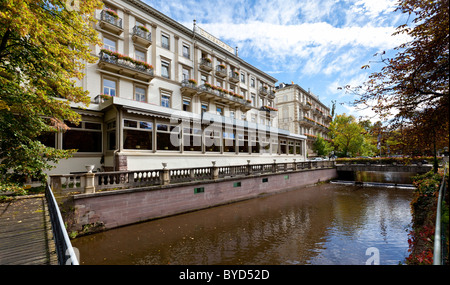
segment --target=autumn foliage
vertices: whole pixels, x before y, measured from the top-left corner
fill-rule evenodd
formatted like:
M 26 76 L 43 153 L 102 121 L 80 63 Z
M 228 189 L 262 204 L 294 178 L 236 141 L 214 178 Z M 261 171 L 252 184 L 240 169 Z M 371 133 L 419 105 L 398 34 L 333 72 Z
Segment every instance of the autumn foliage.
M 0 189 L 6 185 L 20 185 L 28 178 L 45 179 L 44 170 L 51 168 L 51 164 L 71 154 L 70 150 L 60 150 L 42 145 L 38 139 L 39 135 L 66 127 L 64 121 L 79 122 L 80 116 L 70 107 L 71 103 L 78 103 L 82 106 L 90 103 L 89 94 L 76 84 L 76 80 L 82 79 L 85 63 L 94 63 L 97 59 L 90 54 L 90 47 L 101 43 L 92 23 L 96 21 L 94 15 L 95 9 L 100 9 L 103 4 L 98 0 L 78 0 L 76 9 L 66 6 L 70 1 L 39 0 L 0 0 L 0 163 Z

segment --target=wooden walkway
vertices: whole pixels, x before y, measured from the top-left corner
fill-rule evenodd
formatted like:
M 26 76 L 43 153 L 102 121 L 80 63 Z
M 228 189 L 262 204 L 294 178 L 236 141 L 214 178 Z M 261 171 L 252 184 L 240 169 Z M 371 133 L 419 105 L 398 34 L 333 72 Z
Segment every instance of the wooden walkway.
M 51 229 L 50 217 L 48 213 L 47 205 L 44 194 L 25 197 L 20 197 L 10 202 L 0 203 L 0 265 L 57 265 L 57 260 L 56 251 Z

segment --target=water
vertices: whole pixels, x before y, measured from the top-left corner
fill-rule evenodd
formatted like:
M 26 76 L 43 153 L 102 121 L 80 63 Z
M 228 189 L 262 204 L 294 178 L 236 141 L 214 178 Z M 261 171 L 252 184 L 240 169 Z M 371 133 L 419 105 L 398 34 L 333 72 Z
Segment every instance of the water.
M 418 174 L 417 173 L 409 172 L 391 172 L 369 171 L 338 171 L 339 180 L 343 180 L 365 182 L 374 182 L 394 184 L 412 184 L 412 177 Z
M 348 264 L 363 265 L 371 256 L 366 254 L 367 248 L 375 248 L 379 253 L 379 264 L 394 265 L 403 261 L 407 255 L 408 246 L 407 242 L 411 219 L 410 206 L 412 190 L 404 189 L 348 186 L 333 184 L 323 184 L 318 186 L 311 187 L 175 216 L 120 228 L 97 234 L 73 239 L 73 246 L 80 250 L 80 264 L 179 264 L 183 265 L 198 264 L 204 265 L 221 264 L 229 265 L 250 264 L 254 265 L 265 264 L 277 265 L 290 264 Z

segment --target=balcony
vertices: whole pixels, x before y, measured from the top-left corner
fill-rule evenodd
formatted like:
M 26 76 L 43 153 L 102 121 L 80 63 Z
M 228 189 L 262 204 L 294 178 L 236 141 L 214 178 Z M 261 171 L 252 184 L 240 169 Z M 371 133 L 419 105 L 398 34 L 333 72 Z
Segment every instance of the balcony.
M 231 71 L 229 74 L 229 81 L 233 83 L 239 83 L 239 73 L 235 72 L 236 71 Z
M 271 99 L 275 99 L 275 91 L 271 90 L 269 90 L 268 93 L 268 98 Z
M 151 36 L 152 36 L 150 31 L 148 31 L 145 27 L 141 26 L 134 26 L 133 28 L 132 35 L 132 39 L 135 43 L 143 46 L 147 48 L 151 45 L 152 41 Z
M 122 55 L 116 52 L 112 52 L 108 50 L 101 50 L 99 55 L 100 59 L 98 65 L 100 69 L 116 73 L 122 75 L 134 78 L 140 80 L 150 82 L 154 78 L 153 67 L 147 63 L 138 61 L 131 58 L 127 56 Z
M 99 24 L 101 28 L 108 31 L 118 35 L 121 35 L 123 31 L 122 24 L 122 19 L 118 17 L 116 13 L 114 11 L 107 9 L 101 11 L 101 15 Z
M 312 104 L 309 102 L 302 102 L 300 103 L 302 108 L 307 111 L 311 109 L 312 108 Z
M 260 87 L 259 94 L 260 92 L 260 95 L 266 96 L 268 93 L 268 88 L 266 87 Z
M 239 108 L 245 112 L 252 108 L 251 101 L 244 99 L 243 96 L 234 93 L 223 89 L 219 87 L 213 86 L 207 83 L 203 85 L 199 86 L 192 80 L 183 80 L 181 83 L 181 88 L 180 90 L 183 96 L 189 96 L 198 95 L 201 100 L 214 100 L 215 102 L 224 104 L 232 108 Z
M 300 125 L 307 127 L 314 127 L 315 125 L 314 121 L 311 119 L 306 117 L 302 117 L 304 118 L 299 120 Z
M 196 95 L 199 90 L 197 86 L 197 84 L 195 80 L 190 79 L 188 80 L 184 80 L 181 82 L 181 86 L 182 86 L 180 90 L 183 96 L 187 96 L 191 97 L 194 95 Z
M 278 110 L 278 109 L 268 106 L 261 106 L 260 109 L 261 111 L 272 112 L 277 112 Z
M 226 71 L 226 67 L 223 65 L 217 65 L 216 67 L 215 74 L 220 77 L 225 78 L 227 76 Z
M 202 58 L 199 66 L 200 68 L 201 69 L 208 72 L 212 71 L 213 69 L 211 62 L 211 59 L 207 58 Z

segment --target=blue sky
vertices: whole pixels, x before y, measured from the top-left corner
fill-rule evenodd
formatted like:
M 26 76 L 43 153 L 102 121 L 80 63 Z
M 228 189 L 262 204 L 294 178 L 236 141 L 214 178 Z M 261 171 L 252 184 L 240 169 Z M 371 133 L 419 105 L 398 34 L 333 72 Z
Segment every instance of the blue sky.
M 196 19 L 199 26 L 231 46 L 239 48 L 239 56 L 251 64 L 278 79 L 278 84 L 282 82 L 289 83 L 293 82 L 316 94 L 325 105 L 330 106 L 333 99 L 337 101 L 336 112 L 340 114 L 344 113 L 356 116 L 373 116 L 371 110 L 357 110 L 348 103 L 354 101 L 354 97 L 336 88 L 348 84 L 354 86 L 359 85 L 366 80 L 369 74 L 380 69 L 382 64 L 373 63 L 380 57 L 374 57 L 374 53 L 386 51 L 386 57 L 395 56 L 394 48 L 407 40 L 406 36 L 392 36 L 396 27 L 407 22 L 407 16 L 394 11 L 397 0 L 269 0 L 265 1 L 243 0 L 142 0 L 146 3 L 189 28 L 193 28 L 193 20 Z M 371 63 L 371 68 L 362 70 L 361 66 Z

